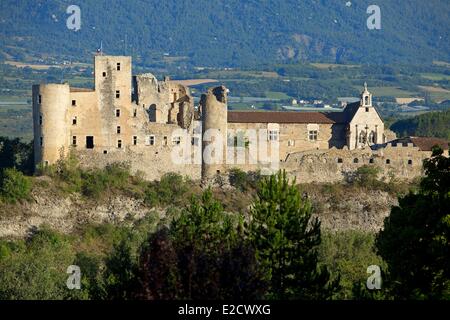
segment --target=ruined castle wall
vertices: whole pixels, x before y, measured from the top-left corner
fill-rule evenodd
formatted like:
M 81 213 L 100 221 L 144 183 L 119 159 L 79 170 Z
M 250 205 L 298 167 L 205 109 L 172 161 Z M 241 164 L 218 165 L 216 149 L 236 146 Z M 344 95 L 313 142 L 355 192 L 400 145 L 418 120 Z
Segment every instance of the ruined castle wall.
M 286 162 L 281 164 L 282 168 L 289 172 L 290 175 L 296 177 L 298 182 L 336 182 L 353 179 L 358 168 L 364 165 L 375 166 L 380 169 L 379 178 L 385 181 L 389 181 L 394 178 L 404 180 L 411 180 L 421 176 L 423 173 L 422 164 L 424 159 L 430 156 L 430 152 L 423 152 L 412 146 L 407 147 L 387 148 L 375 151 L 369 149 L 349 150 L 342 150 L 332 149 L 327 151 L 305 152 L 296 153 L 289 156 Z
M 151 123 L 147 123 L 136 128 L 138 133 L 138 142 L 135 146 L 132 141 L 123 141 L 122 148 L 114 147 L 109 148 L 107 154 L 93 150 L 80 149 L 76 152 L 82 165 L 86 167 L 96 167 L 101 168 L 109 164 L 117 162 L 125 163 L 129 165 L 133 173 L 141 172 L 146 180 L 159 180 L 164 174 L 172 172 L 188 177 L 194 180 L 200 180 L 201 170 L 201 163 L 198 159 L 198 155 L 201 151 L 201 146 L 197 146 L 194 154 L 190 156 L 191 147 L 194 151 L 189 137 L 183 135 L 183 131 L 176 125 Z M 187 154 L 189 159 L 185 159 Z

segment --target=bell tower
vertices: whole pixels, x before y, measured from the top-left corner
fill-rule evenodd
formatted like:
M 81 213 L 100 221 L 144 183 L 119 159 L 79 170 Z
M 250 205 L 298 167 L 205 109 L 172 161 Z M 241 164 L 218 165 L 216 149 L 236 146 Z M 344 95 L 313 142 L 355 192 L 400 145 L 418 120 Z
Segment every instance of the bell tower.
M 372 107 L 372 94 L 368 91 L 367 82 L 365 82 L 364 85 L 364 90 L 361 94 L 361 107 Z

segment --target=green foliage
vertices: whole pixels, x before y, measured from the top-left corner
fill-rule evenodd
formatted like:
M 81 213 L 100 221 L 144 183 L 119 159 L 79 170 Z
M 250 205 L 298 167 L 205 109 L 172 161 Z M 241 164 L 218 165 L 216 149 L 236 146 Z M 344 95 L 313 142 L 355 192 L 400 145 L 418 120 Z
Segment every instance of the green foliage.
M 141 257 L 140 281 L 142 285 L 142 298 L 149 299 L 254 299 L 261 296 L 263 285 L 253 251 L 244 239 L 241 231 L 242 223 L 239 216 L 232 216 L 224 212 L 221 204 L 214 199 L 211 190 L 206 190 L 200 199 L 194 197 L 181 215 L 173 220 L 169 229 L 163 226 L 149 239 L 149 246 L 144 251 Z
M 180 175 L 175 173 L 167 173 L 161 177 L 160 182 L 156 181 L 148 185 L 144 193 L 144 200 L 147 204 L 151 206 L 164 205 L 180 205 L 185 203 L 185 197 L 190 188 L 190 181 L 184 178 Z
M 115 163 L 109 164 L 100 169 L 96 168 L 86 169 L 80 168 L 78 159 L 75 154 L 71 152 L 68 157 L 62 158 L 53 166 L 42 168 L 41 174 L 47 174 L 61 183 L 61 189 L 69 193 L 79 192 L 88 197 L 97 198 L 106 193 L 110 193 L 115 190 L 127 191 L 132 183 L 138 181 L 140 178 L 133 178 L 130 172 L 130 166 L 125 163 Z
M 26 143 L 22 142 L 19 138 L 12 139 L 5 137 L 0 137 L 0 169 L 9 168 L 15 168 L 21 171 L 26 174 L 32 174 L 34 170 L 34 163 L 33 142 Z
M 1 51 L 23 62 L 30 51 L 43 56 L 49 52 L 59 56 L 81 56 L 89 59 L 91 50 L 99 46 L 99 39 L 103 39 L 104 47 L 112 54 L 132 54 L 147 65 L 161 66 L 163 53 L 168 52 L 171 56 L 180 57 L 187 64 L 206 66 L 231 66 L 271 61 L 276 59 L 291 61 L 319 60 L 335 62 L 360 61 L 366 63 L 444 60 L 448 62 L 450 49 L 448 42 L 438 37 L 447 34 L 446 26 L 449 12 L 448 2 L 440 0 L 402 2 L 392 1 L 382 1 L 383 29 L 369 32 L 366 27 L 367 7 L 370 3 L 354 4 L 349 8 L 342 1 L 302 1 L 290 0 L 280 1 L 249 2 L 244 5 L 239 0 L 229 0 L 224 10 L 216 12 L 223 2 L 216 0 L 200 0 L 187 4 L 177 0 L 155 1 L 137 0 L 124 2 L 119 0 L 99 1 L 79 0 L 78 4 L 82 9 L 82 28 L 77 32 L 70 32 L 65 25 L 67 3 L 57 1 L 38 6 L 31 0 L 16 1 L 5 0 L 0 3 L 0 17 L 9 27 L 0 29 L 0 35 L 4 41 Z M 126 47 L 117 44 L 128 34 Z M 141 42 L 138 34 L 144 34 L 149 41 Z M 20 41 L 17 36 L 28 35 L 27 41 Z M 199 42 L 203 44 L 204 50 L 197 50 Z M 162 27 L 168 20 L 172 28 Z M 53 13 L 59 20 L 48 19 Z M 104 14 L 104 8 L 108 8 L 108 15 Z M 394 73 L 387 80 L 394 78 Z M 129 19 L 123 20 L 125 14 Z
M 37 299 L 41 300 L 54 299 L 85 299 L 88 293 L 83 290 L 67 290 L 66 283 L 69 274 L 66 273 L 67 267 L 73 264 L 75 256 L 67 237 L 60 235 L 45 228 L 33 235 L 29 241 L 18 241 L 13 243 L 4 241 L 0 242 L 1 253 L 0 258 L 0 299 L 10 300 Z
M 256 256 L 264 271 L 265 277 L 270 284 L 270 288 L 267 297 L 274 299 L 330 299 L 337 288 L 339 280 L 331 281 L 329 272 L 325 266 L 318 267 L 318 248 L 321 242 L 320 223 L 317 218 L 312 219 L 311 203 L 302 199 L 294 182 L 290 183 L 287 178 L 285 170 L 277 175 L 273 175 L 262 181 L 258 190 L 258 196 L 251 210 L 252 217 L 249 227 L 250 239 L 256 250 Z
M 374 250 L 375 234 L 350 230 L 349 231 L 331 232 L 327 232 L 322 235 L 322 241 L 319 251 L 319 256 L 320 264 L 327 266 L 331 274 L 340 274 L 340 280 L 341 289 L 334 295 L 334 299 L 345 300 L 360 299 L 364 294 L 372 295 L 366 287 L 366 281 L 369 275 L 366 272 L 368 267 L 372 265 L 378 265 L 383 271 L 385 268 L 385 264 L 381 258 L 377 256 Z M 378 298 L 380 293 L 376 296 L 371 298 Z
M 411 193 L 399 199 L 399 205 L 392 208 L 390 216 L 385 219 L 384 228 L 377 236 L 376 244 L 379 254 L 388 264 L 388 279 L 387 284 L 393 296 L 399 299 L 450 299 L 450 258 L 449 254 L 450 234 L 450 216 L 449 212 L 450 204 L 450 159 L 444 156 L 440 148 L 434 150 L 431 158 L 425 161 L 424 166 L 426 175 L 422 180 L 420 190 L 416 193 Z
M 223 299 L 235 297 L 250 298 L 258 295 L 260 282 L 257 272 L 253 267 L 255 262 L 249 248 L 243 243 L 242 233 L 238 231 L 242 226 L 242 222 L 239 216 L 232 216 L 224 212 L 221 204 L 214 199 L 211 191 L 207 190 L 203 193 L 201 201 L 192 197 L 190 205 L 177 219 L 172 222 L 170 230 L 179 261 L 180 277 L 183 290 L 182 297 L 189 299 L 193 298 L 214 299 Z M 246 267 L 227 269 L 233 262 L 239 265 L 246 262 Z M 227 281 L 229 277 L 234 278 L 232 282 Z
M 3 200 L 14 203 L 15 202 L 24 199 L 28 199 L 31 191 L 31 182 L 29 178 L 23 175 L 23 173 L 13 168 L 3 169 L 0 173 L 0 195 Z
M 231 185 L 241 191 L 247 191 L 256 189 L 258 183 L 261 177 L 259 172 L 251 172 L 247 173 L 237 168 L 233 168 L 228 172 L 229 176 L 229 180 Z
M 357 184 L 371 188 L 376 187 L 379 183 L 378 176 L 381 170 L 379 167 L 371 165 L 364 165 L 360 167 L 359 166 L 355 173 L 355 180 Z
M 127 186 L 130 178 L 129 166 L 120 163 L 108 164 L 104 169 L 96 169 L 85 171 L 81 173 L 82 183 L 82 193 L 87 196 L 94 197 L 99 197 L 102 193 L 106 192 L 110 192 L 115 189 L 120 189 L 124 190 Z
M 417 136 L 438 137 L 450 140 L 450 110 L 439 112 L 432 112 L 416 116 L 415 117 L 397 121 L 391 125 L 390 129 L 397 133 L 397 135 L 404 136 Z

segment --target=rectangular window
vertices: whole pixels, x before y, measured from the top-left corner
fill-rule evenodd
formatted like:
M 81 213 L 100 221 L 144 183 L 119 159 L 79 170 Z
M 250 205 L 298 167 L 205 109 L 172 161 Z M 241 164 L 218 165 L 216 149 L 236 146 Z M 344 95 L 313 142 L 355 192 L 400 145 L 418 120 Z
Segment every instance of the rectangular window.
M 163 145 L 166 146 L 167 146 L 168 142 L 167 144 L 167 136 L 164 136 L 163 141 Z
M 153 135 L 152 135 L 148 136 L 148 138 L 147 145 L 151 145 L 151 146 L 155 145 L 155 136 Z
M 318 139 L 318 131 L 316 130 L 310 130 L 308 134 L 309 141 L 317 141 Z
M 42 97 L 40 94 L 38 97 L 38 103 L 41 104 L 42 102 Z
M 86 136 L 86 148 L 89 149 L 93 149 L 94 147 L 94 137 L 92 136 Z
M 366 112 L 369 112 L 369 108 L 367 106 L 365 109 Z
M 121 127 L 119 126 L 117 126 L 117 134 L 120 134 L 121 132 Z
M 39 118 L 39 125 L 42 125 L 43 119 L 42 115 L 40 115 Z
M 75 146 L 77 145 L 77 138 L 78 137 L 74 136 L 72 138 L 72 145 Z
M 116 97 L 117 99 L 120 98 L 120 90 L 116 90 Z
M 122 140 L 118 140 L 117 146 L 119 149 L 122 148 Z
M 137 115 L 137 111 L 135 108 L 133 112 L 133 117 L 136 117 Z
M 77 117 L 75 117 L 77 116 L 73 117 L 72 122 L 73 125 L 77 125 Z
M 117 71 L 120 71 L 121 69 L 121 64 L 119 63 L 117 63 Z
M 269 130 L 268 140 L 271 141 L 278 141 L 279 132 L 276 130 Z
M 102 73 L 103 77 L 106 77 L 106 72 L 104 72 Z
M 76 106 L 76 100 L 72 100 L 72 106 Z
M 180 136 L 176 136 L 172 138 L 172 145 L 180 145 L 181 143 L 181 138 Z
M 43 137 L 40 137 L 40 146 L 43 146 Z
M 116 117 L 120 117 L 120 109 L 116 109 Z
M 133 136 L 133 145 L 137 145 L 138 138 L 136 137 L 138 136 Z

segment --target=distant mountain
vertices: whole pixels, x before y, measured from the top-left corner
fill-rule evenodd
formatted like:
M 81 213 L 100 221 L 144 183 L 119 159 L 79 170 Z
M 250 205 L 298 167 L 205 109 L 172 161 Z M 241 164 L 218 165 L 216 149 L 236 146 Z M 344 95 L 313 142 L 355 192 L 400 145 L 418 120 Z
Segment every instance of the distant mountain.
M 85 59 L 103 43 L 105 52 L 113 54 L 129 54 L 139 58 L 142 64 L 150 65 L 164 60 L 200 66 L 236 66 L 279 61 L 314 61 L 348 63 L 420 63 L 435 60 L 450 61 L 450 0 L 411 0 L 407 1 L 389 0 L 377 0 L 376 4 L 381 8 L 381 30 L 368 30 L 366 23 L 368 18 L 367 9 L 375 1 L 359 0 L 226 0 L 68 0 L 1 0 L 0 5 L 0 52 L 4 59 L 25 59 L 28 54 L 45 56 L 49 54 L 53 56 L 62 55 Z M 75 33 L 66 27 L 67 14 L 65 9 L 72 4 L 77 4 L 81 9 L 81 29 Z

